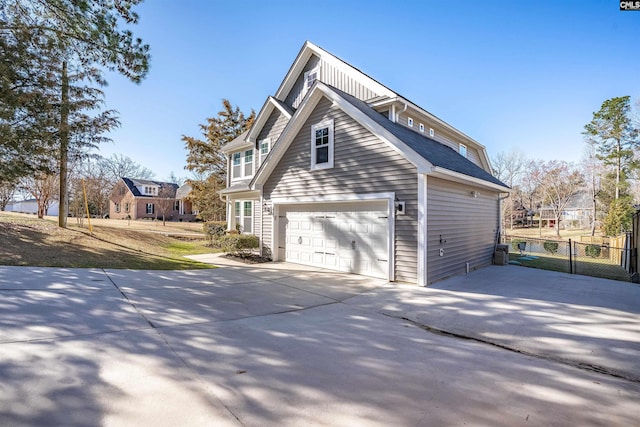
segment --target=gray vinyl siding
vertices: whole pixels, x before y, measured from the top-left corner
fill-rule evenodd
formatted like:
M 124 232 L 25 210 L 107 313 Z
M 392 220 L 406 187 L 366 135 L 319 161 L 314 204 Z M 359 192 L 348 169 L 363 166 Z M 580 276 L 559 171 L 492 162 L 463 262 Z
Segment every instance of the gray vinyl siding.
M 262 218 L 262 227 L 261 229 L 262 233 L 260 237 L 262 244 L 262 255 L 269 258 L 273 257 L 272 241 L 271 237 L 272 229 L 272 216 L 264 211 Z M 272 208 L 271 202 L 267 200 L 263 201 L 267 206 Z
M 268 138 L 272 139 L 271 140 L 271 149 L 273 146 L 279 137 L 289 120 L 289 119 L 278 110 L 274 109 L 265 123 L 263 127 L 258 136 L 258 141 Z
M 369 193 L 395 192 L 397 199 L 406 202 L 406 215 L 396 217 L 395 232 L 395 273 L 397 281 L 417 282 L 417 266 L 416 262 L 417 244 L 417 172 L 415 167 L 401 155 L 359 124 L 337 107 L 332 107 L 331 102 L 323 98 L 297 135 L 273 172 L 265 183 L 263 193 L 265 199 L 295 197 L 346 195 Z M 334 119 L 334 169 L 310 171 L 310 144 L 311 126 L 328 119 Z
M 262 234 L 262 225 L 261 227 L 262 219 L 262 208 L 260 204 L 260 200 L 258 199 L 253 201 L 253 234 L 259 238 Z
M 484 189 L 451 182 L 436 178 L 427 177 L 427 282 L 431 283 L 466 271 L 466 262 L 473 269 L 489 264 L 492 258 L 498 225 L 499 211 L 498 193 Z M 478 196 L 474 199 L 472 191 L 478 191 Z M 444 255 L 440 256 L 439 251 L 442 247 Z
M 362 100 L 367 100 L 378 96 L 379 94 L 359 82 L 355 79 L 347 75 L 340 69 L 314 55 L 313 54 L 301 73 L 284 102 L 297 109 L 306 93 L 304 86 L 304 73 L 320 65 L 320 73 L 319 77 L 320 81 L 334 87 L 355 97 Z

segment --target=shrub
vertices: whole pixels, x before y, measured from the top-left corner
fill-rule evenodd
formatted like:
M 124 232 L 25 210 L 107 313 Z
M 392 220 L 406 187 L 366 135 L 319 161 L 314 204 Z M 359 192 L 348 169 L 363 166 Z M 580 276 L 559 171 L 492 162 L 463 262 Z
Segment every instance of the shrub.
M 552 241 L 546 241 L 543 243 L 543 247 L 546 252 L 550 254 L 554 254 L 557 253 L 559 245 L 558 242 Z
M 211 221 L 203 223 L 203 230 L 206 235 L 210 241 L 220 238 L 226 234 L 226 229 L 227 225 L 225 221 Z
M 257 236 L 249 234 L 228 234 L 218 238 L 217 242 L 223 250 L 224 252 L 241 257 L 246 257 L 250 254 L 252 249 L 257 249 L 259 246 L 259 241 Z
M 590 257 L 595 258 L 599 257 L 601 253 L 601 249 L 600 245 L 596 245 L 590 244 L 585 247 L 585 254 Z

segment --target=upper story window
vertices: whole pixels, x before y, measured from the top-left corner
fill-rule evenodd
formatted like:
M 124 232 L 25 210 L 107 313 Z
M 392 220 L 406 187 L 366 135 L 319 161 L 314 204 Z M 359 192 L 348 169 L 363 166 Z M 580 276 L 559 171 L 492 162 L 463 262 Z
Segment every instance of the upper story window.
M 253 149 L 249 149 L 251 150 L 246 150 L 244 153 L 244 175 L 245 177 L 252 176 L 253 174 Z
M 408 120 L 408 125 L 409 127 L 413 127 L 414 122 L 412 118 L 409 117 Z
M 467 149 L 466 145 L 462 144 L 459 144 L 459 154 L 466 158 L 467 156 Z
M 144 189 L 144 193 L 148 195 L 156 195 L 157 193 L 157 187 L 145 186 Z
M 232 179 L 238 178 L 249 177 L 253 175 L 253 148 L 245 151 L 233 153 L 232 158 Z
M 312 87 L 314 82 L 319 79 L 319 71 L 320 71 L 319 67 L 316 67 L 304 73 L 304 85 L 305 91 L 307 91 Z
M 425 127 L 423 123 L 420 123 L 419 126 L 419 130 L 420 132 L 424 132 L 425 131 Z
M 431 129 L 430 127 L 429 132 L 430 137 L 434 137 L 435 133 L 434 129 L 432 127 Z
M 333 168 L 334 164 L 334 124 L 333 120 L 329 120 L 312 126 L 311 133 L 311 170 Z
M 232 178 L 242 177 L 241 170 L 241 161 L 242 153 L 238 152 L 237 153 L 233 153 L 232 158 Z
M 269 138 L 259 141 L 259 164 L 263 163 L 270 150 L 270 138 Z

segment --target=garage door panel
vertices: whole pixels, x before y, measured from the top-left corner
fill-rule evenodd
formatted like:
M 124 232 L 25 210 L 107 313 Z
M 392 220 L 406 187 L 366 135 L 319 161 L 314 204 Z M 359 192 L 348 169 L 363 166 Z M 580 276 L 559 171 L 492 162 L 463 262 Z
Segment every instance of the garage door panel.
M 284 253 L 286 261 L 294 262 L 341 271 L 387 278 L 388 242 L 388 222 L 386 210 L 387 202 L 360 202 L 356 203 L 324 205 L 305 205 L 285 206 L 281 208 L 281 220 L 279 233 L 286 246 Z

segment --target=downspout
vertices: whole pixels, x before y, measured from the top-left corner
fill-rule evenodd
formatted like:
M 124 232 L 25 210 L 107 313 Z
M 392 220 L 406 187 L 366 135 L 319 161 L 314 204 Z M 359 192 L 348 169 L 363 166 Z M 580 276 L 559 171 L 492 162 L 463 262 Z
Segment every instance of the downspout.
M 396 113 L 394 122 L 396 122 L 397 123 L 401 114 L 405 112 L 408 108 L 408 104 L 406 101 L 404 104 L 404 108 L 400 111 Z

